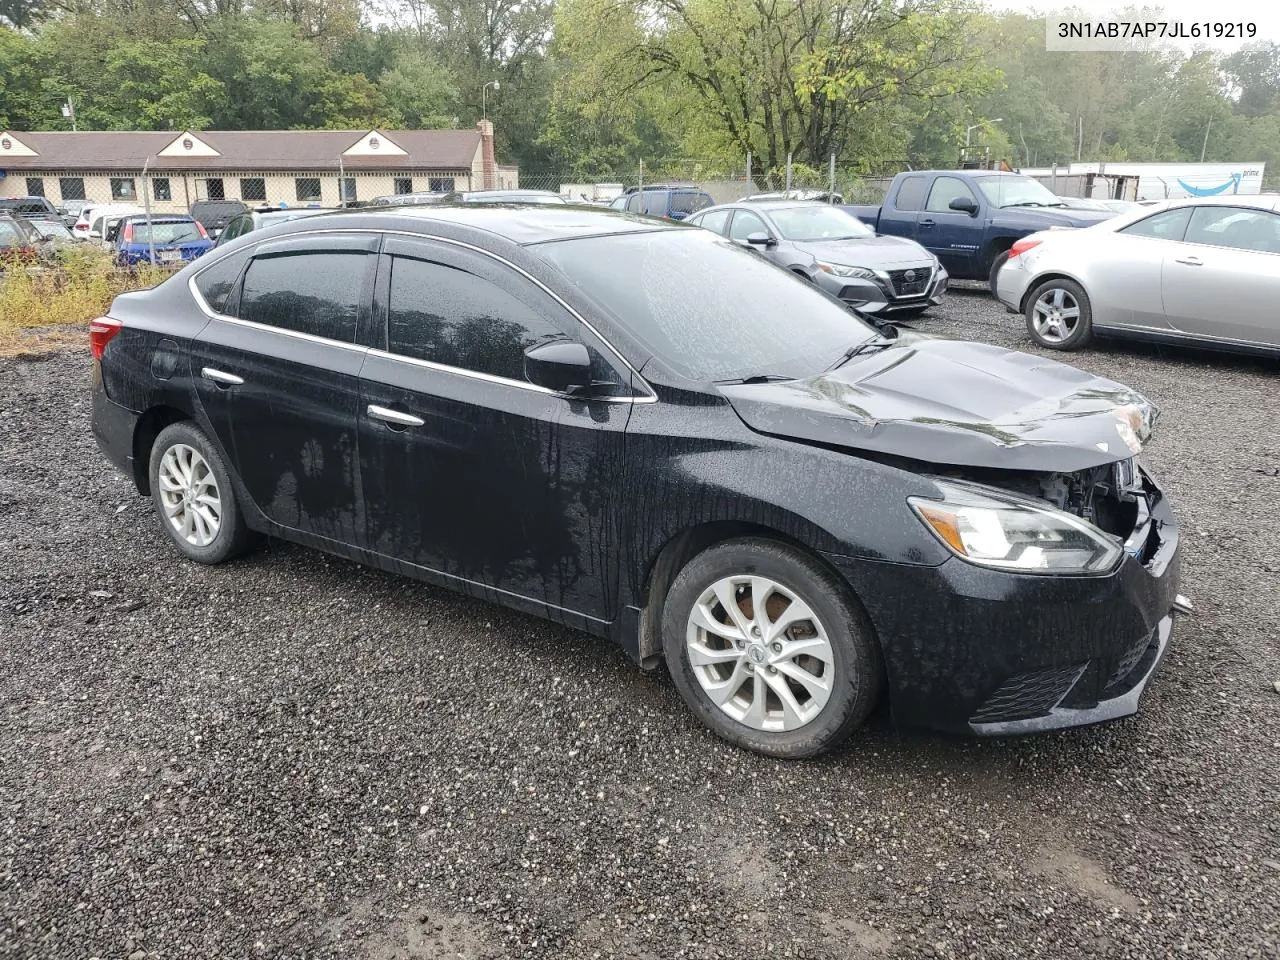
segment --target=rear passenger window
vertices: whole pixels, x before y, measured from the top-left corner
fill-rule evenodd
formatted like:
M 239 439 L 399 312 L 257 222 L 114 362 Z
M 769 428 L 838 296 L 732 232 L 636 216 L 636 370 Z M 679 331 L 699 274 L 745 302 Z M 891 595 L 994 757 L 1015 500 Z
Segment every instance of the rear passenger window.
M 195 284 L 201 295 L 210 309 L 217 313 L 226 313 L 226 309 L 228 298 L 250 254 L 246 251 L 223 258 L 197 274 Z
M 355 341 L 359 308 L 369 256 L 365 253 L 342 251 L 308 251 L 261 256 L 254 259 L 246 272 L 239 303 L 238 316 L 242 319 L 283 329 L 348 343 Z
M 395 354 L 480 373 L 524 382 L 524 350 L 531 345 L 569 337 L 537 302 L 544 296 L 530 286 L 527 299 L 465 269 L 427 260 L 399 256 L 392 258 L 388 320 L 388 349 Z
M 900 184 L 895 203 L 897 209 L 911 211 L 918 210 L 922 207 L 927 178 L 921 176 L 905 178 Z

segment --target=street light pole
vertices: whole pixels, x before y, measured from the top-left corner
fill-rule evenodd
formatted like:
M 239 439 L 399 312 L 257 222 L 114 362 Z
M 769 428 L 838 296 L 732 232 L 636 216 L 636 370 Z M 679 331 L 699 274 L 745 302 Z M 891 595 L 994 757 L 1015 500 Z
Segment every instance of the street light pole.
M 491 85 L 497 92 L 500 88 L 500 84 L 498 80 L 494 80 L 485 84 L 482 88 L 482 119 L 487 120 L 487 90 Z
M 994 118 L 996 119 L 985 120 L 981 121 L 966 128 L 966 135 L 965 144 L 966 148 L 970 146 L 972 129 L 973 130 L 988 124 L 996 124 L 1002 122 L 1004 118 Z

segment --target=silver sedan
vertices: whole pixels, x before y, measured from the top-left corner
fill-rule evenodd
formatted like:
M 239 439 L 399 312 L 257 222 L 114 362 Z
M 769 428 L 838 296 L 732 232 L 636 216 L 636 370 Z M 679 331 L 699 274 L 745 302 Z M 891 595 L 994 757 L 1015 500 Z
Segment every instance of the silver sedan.
M 1019 240 L 996 278 L 995 295 L 1012 312 L 1024 314 L 1030 336 L 1048 349 L 1071 350 L 1084 346 L 1095 335 L 1193 343 L 1226 350 L 1280 352 L 1280 196 L 1256 195 L 1169 200 L 1150 205 L 1084 229 L 1044 231 Z

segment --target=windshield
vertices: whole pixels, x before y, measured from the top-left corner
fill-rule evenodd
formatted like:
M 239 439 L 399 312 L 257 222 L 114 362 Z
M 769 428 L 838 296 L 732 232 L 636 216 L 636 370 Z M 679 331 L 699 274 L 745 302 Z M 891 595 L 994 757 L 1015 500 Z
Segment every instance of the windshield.
M 997 207 L 1026 206 L 1057 207 L 1065 206 L 1062 200 L 1039 182 L 1028 177 L 1016 176 L 992 176 L 975 178 L 980 189 L 988 201 Z
M 73 238 L 71 233 L 61 221 L 33 219 L 28 222 L 44 239 L 60 239 Z
M 153 222 L 149 229 L 145 222 L 133 224 L 132 243 L 143 243 L 166 244 L 201 240 L 202 238 L 195 223 L 190 221 L 179 222 Z
M 808 241 L 837 240 L 874 237 L 874 232 L 861 221 L 846 212 L 835 207 L 816 203 L 809 205 L 770 210 L 769 213 L 782 236 L 787 240 L 803 242 Z
M 594 300 L 612 312 L 645 347 L 687 378 L 704 381 L 736 380 L 769 375 L 791 378 L 815 375 L 830 367 L 848 349 L 875 336 L 875 330 L 811 283 L 705 230 L 690 229 L 626 234 L 541 243 L 528 248 L 557 267 Z

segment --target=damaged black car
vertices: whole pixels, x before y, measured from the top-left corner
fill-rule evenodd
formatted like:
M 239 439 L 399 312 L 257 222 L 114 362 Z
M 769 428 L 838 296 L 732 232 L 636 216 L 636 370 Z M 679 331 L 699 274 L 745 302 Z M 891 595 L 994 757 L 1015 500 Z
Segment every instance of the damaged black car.
M 896 725 L 982 735 L 1028 733 L 1132 715 L 1169 642 L 1178 593 L 1178 528 L 1166 497 L 1137 459 L 1157 413 L 1141 394 L 1062 364 L 999 348 L 874 328 L 814 286 L 706 231 L 597 209 L 439 206 L 326 214 L 269 228 L 225 245 L 152 290 L 121 295 L 92 327 L 95 433 L 106 455 L 154 500 L 162 531 L 188 559 L 222 563 L 271 535 L 463 592 L 617 641 L 639 665 L 666 666 L 694 715 L 728 741 L 776 757 L 804 757 L 839 744 L 883 702 Z

